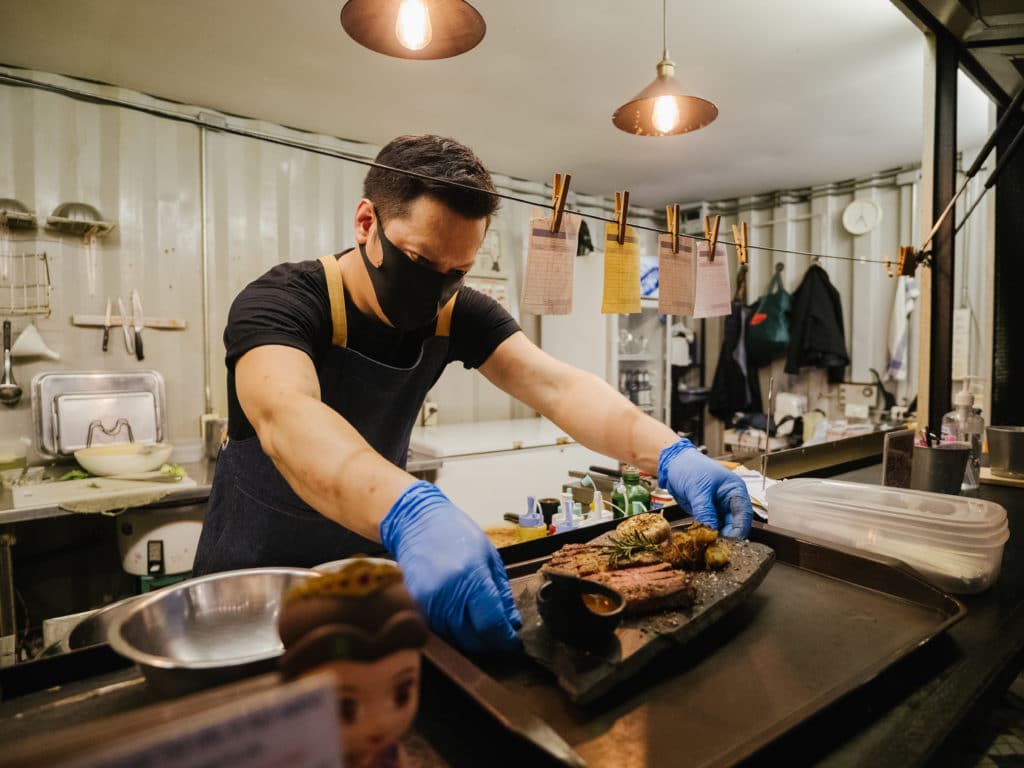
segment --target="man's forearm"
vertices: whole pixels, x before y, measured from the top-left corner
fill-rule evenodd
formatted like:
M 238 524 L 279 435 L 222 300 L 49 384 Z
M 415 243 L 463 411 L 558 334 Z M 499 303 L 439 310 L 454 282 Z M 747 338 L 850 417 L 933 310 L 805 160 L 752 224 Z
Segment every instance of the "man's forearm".
M 659 453 L 665 448 L 680 439 L 669 427 L 644 413 L 602 379 L 590 373 L 566 366 L 571 373 L 566 373 L 558 396 L 548 413 L 544 414 L 563 429 L 575 440 L 590 449 L 634 465 L 646 472 L 657 475 Z
M 303 500 L 320 513 L 369 539 L 380 541 L 379 524 L 400 494 L 414 481 L 413 477 L 381 456 L 366 441 L 345 419 L 317 399 L 303 395 L 293 395 L 266 412 L 255 426 L 262 447 L 291 487 Z

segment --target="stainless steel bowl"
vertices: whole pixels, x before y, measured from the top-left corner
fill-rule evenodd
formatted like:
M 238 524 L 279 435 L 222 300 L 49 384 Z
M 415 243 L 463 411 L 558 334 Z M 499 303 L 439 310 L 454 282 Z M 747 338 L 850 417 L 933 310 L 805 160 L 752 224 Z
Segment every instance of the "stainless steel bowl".
M 71 630 L 59 643 L 60 651 L 67 652 L 107 643 L 111 627 L 136 604 L 147 596 L 133 596 L 103 607 L 91 613 L 78 623 Z
M 111 626 L 109 641 L 114 650 L 138 664 L 150 685 L 163 695 L 179 695 L 272 669 L 283 648 L 277 629 L 277 620 L 283 598 L 290 589 L 303 582 L 321 576 L 316 571 L 298 568 L 260 568 L 211 574 L 162 589 L 134 605 Z
M 1016 426 L 989 426 L 987 430 L 987 439 L 989 452 L 990 468 L 993 475 L 1010 478 L 1024 479 L 1024 427 Z

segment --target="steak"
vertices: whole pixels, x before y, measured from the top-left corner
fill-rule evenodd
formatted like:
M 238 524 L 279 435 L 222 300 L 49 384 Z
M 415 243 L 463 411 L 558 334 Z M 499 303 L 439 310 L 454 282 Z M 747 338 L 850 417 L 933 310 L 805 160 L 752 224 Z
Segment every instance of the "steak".
M 569 544 L 554 553 L 548 563 L 543 566 L 542 571 L 555 571 L 602 583 L 620 592 L 626 600 L 625 615 L 642 615 L 675 608 L 685 608 L 692 605 L 696 597 L 696 592 L 689 574 L 675 570 L 667 563 L 641 565 L 613 570 L 609 569 L 607 555 L 603 553 L 603 547 L 595 544 Z
M 643 615 L 665 610 L 690 607 L 695 602 L 696 592 L 689 574 L 675 570 L 668 564 L 663 563 L 656 565 L 649 565 L 611 571 L 605 571 L 590 578 L 613 588 L 622 593 L 626 601 L 625 615 Z

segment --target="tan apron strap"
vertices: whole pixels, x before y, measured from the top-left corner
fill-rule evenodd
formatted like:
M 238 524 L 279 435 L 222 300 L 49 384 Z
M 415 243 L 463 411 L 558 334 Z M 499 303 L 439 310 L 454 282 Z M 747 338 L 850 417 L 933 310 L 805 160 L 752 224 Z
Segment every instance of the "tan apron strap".
M 347 320 L 342 275 L 338 259 L 332 255 L 327 255 L 320 258 L 324 268 L 329 297 L 332 321 L 332 344 L 341 347 L 347 347 Z
M 457 298 L 458 292 L 457 291 L 440 311 L 437 318 L 435 335 L 439 337 L 448 337 L 450 334 L 453 310 Z

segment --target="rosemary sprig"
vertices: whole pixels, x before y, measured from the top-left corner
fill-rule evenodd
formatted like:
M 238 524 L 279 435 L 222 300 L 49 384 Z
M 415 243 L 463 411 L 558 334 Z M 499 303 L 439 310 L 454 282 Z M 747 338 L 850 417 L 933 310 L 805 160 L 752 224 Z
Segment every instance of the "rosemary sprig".
M 639 532 L 629 532 L 618 538 L 610 536 L 609 543 L 602 548 L 602 554 L 608 557 L 609 566 L 613 567 L 639 553 L 644 552 L 654 552 L 658 550 L 658 545 Z

